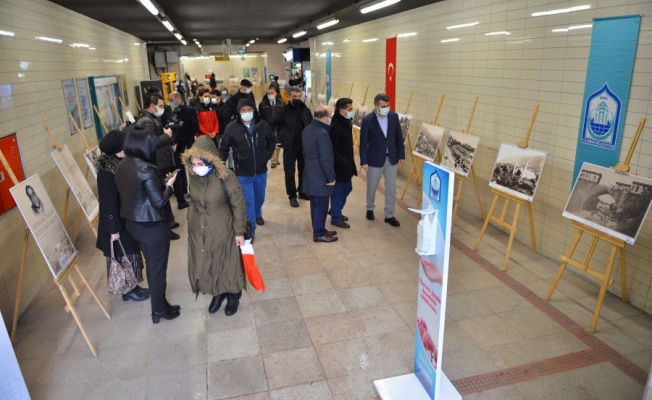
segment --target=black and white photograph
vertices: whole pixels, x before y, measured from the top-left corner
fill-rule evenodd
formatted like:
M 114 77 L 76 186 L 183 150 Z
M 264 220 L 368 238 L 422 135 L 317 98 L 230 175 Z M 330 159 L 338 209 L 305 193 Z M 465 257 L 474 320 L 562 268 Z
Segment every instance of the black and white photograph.
M 93 125 L 94 121 L 90 95 L 88 84 L 86 78 L 77 78 L 77 85 L 79 93 L 80 104 L 81 108 L 81 115 L 83 124 L 83 128 L 88 128 Z
M 405 143 L 409 134 L 409 130 L 412 122 L 413 116 L 408 114 L 404 114 L 398 113 L 401 130 L 402 131 L 403 141 L 405 145 Z
M 326 95 L 324 94 L 318 94 L 317 97 L 316 101 L 316 105 L 326 104 Z
M 362 123 L 362 119 L 365 117 L 368 112 L 368 109 L 366 105 L 361 105 L 354 111 L 354 115 L 352 120 L 352 124 L 354 128 L 360 129 Z
M 46 190 L 39 176 L 35 175 L 9 189 L 32 235 L 45 259 L 52 274 L 56 279 L 61 274 L 74 258 L 76 250 L 66 231 Z
M 327 104 L 334 112 L 336 102 L 340 99 L 339 98 L 333 97 L 331 97 Z
M 51 155 L 65 179 L 89 221 L 93 220 L 99 212 L 99 204 L 98 200 L 80 169 L 68 147 L 64 145 L 61 150 L 54 150 Z
M 434 161 L 437 151 L 445 132 L 445 128 L 426 123 L 422 123 L 413 151 L 413 154 L 428 161 Z
M 78 127 L 82 125 L 79 103 L 77 97 L 77 91 L 75 85 L 75 81 L 72 79 L 62 80 L 62 86 L 64 95 L 64 99 L 66 107 L 66 112 L 72 115 Z M 71 120 L 67 117 L 71 135 L 72 134 L 76 134 L 77 130 Z
M 585 162 L 583 164 L 563 213 L 563 216 L 581 223 L 624 241 L 629 244 L 634 244 L 643 224 L 647 217 L 652 203 L 652 179 L 620 172 Z
M 480 137 L 451 130 L 442 154 L 440 165 L 458 174 L 466 177 L 469 174 L 474 157 L 479 145 Z
M 504 191 L 510 194 L 531 202 L 533 200 L 545 162 L 547 153 L 542 151 L 525 148 L 521 148 L 515 145 L 507 143 L 502 143 L 500 147 L 489 185 L 493 188 Z
M 95 163 L 97 159 L 101 154 L 101 151 L 99 150 L 99 146 L 97 146 L 92 149 L 84 154 L 84 159 L 95 179 L 97 179 L 97 172 L 96 168 Z

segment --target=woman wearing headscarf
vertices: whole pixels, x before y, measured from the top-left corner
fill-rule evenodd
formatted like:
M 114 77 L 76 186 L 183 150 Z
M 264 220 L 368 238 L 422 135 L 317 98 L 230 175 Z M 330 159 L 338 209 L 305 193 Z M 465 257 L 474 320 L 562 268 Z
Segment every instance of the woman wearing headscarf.
M 244 234 L 246 227 L 246 207 L 241 187 L 234 173 L 227 168 L 218 156 L 218 151 L 213 141 L 208 136 L 200 136 L 191 149 L 184 153 L 182 159 L 190 173 L 189 180 L 190 206 L 187 213 L 188 225 L 188 270 L 190 283 L 193 293 L 211 294 L 213 297 L 208 309 L 210 314 L 217 312 L 226 298 L 225 315 L 230 316 L 237 312 L 242 290 L 245 286 L 245 276 L 239 246 L 244 245 Z
M 143 282 L 143 262 L 141 252 L 137 242 L 125 228 L 125 219 L 120 216 L 120 196 L 115 181 L 115 173 L 118 164 L 125 155 L 123 149 L 125 135 L 124 131 L 114 130 L 103 137 L 99 144 L 99 148 L 102 153 L 95 161 L 99 202 L 98 234 L 96 243 L 96 247 L 102 251 L 107 260 L 107 277 L 109 273 L 111 258 L 111 242 L 119 239 L 127 254 L 123 254 L 120 244 L 114 242 L 115 257 L 119 259 L 124 255 L 129 259 L 138 282 Z M 149 298 L 149 290 L 136 285 L 132 291 L 122 296 L 123 301 L 142 301 Z
M 134 127 L 126 135 L 123 149 L 127 157 L 117 165 L 115 180 L 121 199 L 120 216 L 125 218 L 127 231 L 135 238 L 142 251 L 147 267 L 147 278 L 150 288 L 152 320 L 155 325 L 162 319 L 172 320 L 180 315 L 180 307 L 170 305 L 166 298 L 166 277 L 170 243 L 168 220 L 163 208 L 173 194 L 173 186 L 177 174 L 169 175 L 164 183 L 155 164 L 158 140 L 155 133 Z

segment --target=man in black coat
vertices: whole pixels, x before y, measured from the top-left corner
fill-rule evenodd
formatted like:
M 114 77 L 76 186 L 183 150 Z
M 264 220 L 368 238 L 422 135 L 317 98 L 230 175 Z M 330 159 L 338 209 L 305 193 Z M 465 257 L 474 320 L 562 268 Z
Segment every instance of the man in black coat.
M 169 96 L 170 107 L 174 110 L 174 114 L 179 122 L 174 131 L 174 142 L 176 142 L 176 148 L 174 151 L 175 162 L 179 169 L 181 170 L 174 185 L 175 196 L 177 199 L 178 209 L 188 208 L 189 204 L 185 199 L 187 192 L 188 183 L 184 165 L 179 156 L 194 144 L 195 137 L 199 131 L 199 124 L 196 110 L 184 103 L 182 95 L 178 92 L 172 92 Z
M 255 100 L 254 96 L 252 92 L 252 83 L 247 79 L 243 79 L 240 83 L 240 88 L 238 92 L 233 95 L 229 98 L 229 104 L 232 110 L 232 114 L 237 117 L 238 111 L 238 105 L 240 100 L 244 98 L 251 98 L 255 105 Z
M 353 140 L 352 134 L 353 100 L 349 98 L 341 98 L 336 102 L 334 116 L 331 121 L 330 134 L 330 138 L 333 148 L 334 162 L 334 166 L 336 177 L 336 181 L 331 199 L 331 224 L 343 228 L 351 228 L 347 221 L 348 217 L 342 215 L 342 211 L 346 203 L 346 199 L 352 190 L 352 177 L 358 174 L 354 159 Z
M 273 118 L 277 112 L 285 106 L 282 97 L 278 92 L 277 86 L 271 84 L 267 91 L 267 96 L 262 99 L 259 105 L 258 111 L 262 118 L 271 125 Z M 280 151 L 280 147 L 277 147 L 271 159 L 271 168 L 275 168 L 279 163 L 278 159 Z M 278 129 L 274 129 L 275 138 L 278 138 Z
M 279 135 L 278 140 L 280 147 L 284 150 L 283 155 L 283 164 L 285 176 L 285 180 L 286 192 L 290 201 L 290 205 L 295 208 L 299 206 L 297 199 L 297 192 L 299 198 L 308 200 L 309 196 L 304 193 L 303 189 L 304 157 L 302 147 L 302 133 L 305 127 L 309 125 L 313 118 L 310 111 L 302 101 L 302 90 L 296 86 L 289 89 L 290 97 L 290 103 L 277 112 L 273 119 L 271 124 L 273 129 L 278 129 Z M 295 177 L 295 165 L 298 166 L 299 184 L 297 188 Z

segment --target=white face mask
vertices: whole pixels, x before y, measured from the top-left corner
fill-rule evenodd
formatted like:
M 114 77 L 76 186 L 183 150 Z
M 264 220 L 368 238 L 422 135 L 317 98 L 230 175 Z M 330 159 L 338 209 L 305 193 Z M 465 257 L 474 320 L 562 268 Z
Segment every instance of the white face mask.
M 390 110 L 390 108 L 388 107 L 379 107 L 379 111 L 380 115 L 385 116 L 387 116 Z
M 211 103 L 213 104 L 217 104 L 218 102 L 218 98 L 211 98 Z
M 208 105 L 211 101 L 211 99 L 209 98 L 202 98 L 202 100 L 203 104 L 204 104 Z
M 246 122 L 252 121 L 254 114 L 253 112 L 244 112 L 246 113 L 241 113 L 241 119 Z
M 228 91 L 223 91 L 221 92 L 222 96 L 227 96 L 228 95 Z
M 154 114 L 156 117 L 161 117 L 163 114 L 165 110 L 163 109 L 156 108 L 156 112 L 155 110 Z
M 277 97 L 273 95 L 269 95 L 267 96 L 270 102 L 274 102 L 276 98 Z
M 246 88 L 244 93 L 246 94 L 250 94 L 251 92 L 251 88 Z
M 211 168 L 207 166 L 193 166 L 192 169 L 195 174 L 199 176 L 203 176 L 207 175 L 210 171 Z
M 332 118 L 331 120 L 331 118 L 327 118 L 326 121 L 321 121 L 323 122 L 327 125 L 330 125 L 331 123 Z
M 345 118 L 349 119 L 349 120 L 353 118 L 354 116 L 354 111 L 348 111 Z

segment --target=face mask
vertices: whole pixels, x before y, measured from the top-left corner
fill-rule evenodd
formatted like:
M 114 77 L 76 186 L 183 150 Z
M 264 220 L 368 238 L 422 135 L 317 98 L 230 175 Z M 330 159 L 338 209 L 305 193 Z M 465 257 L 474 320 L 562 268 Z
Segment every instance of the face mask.
M 179 107 L 179 105 L 175 102 L 170 102 L 170 104 L 171 108 L 175 109 Z
M 351 119 L 354 117 L 354 111 L 348 111 L 346 116 L 345 118 L 350 120 Z
M 327 121 L 324 122 L 325 124 L 330 125 L 332 120 L 331 118 L 328 118 Z
M 223 97 L 228 95 L 228 92 L 226 91 L 222 91 L 221 94 Z
M 163 109 L 156 108 L 156 110 L 154 114 L 157 117 L 161 117 L 163 114 L 165 110 Z
M 380 115 L 385 116 L 387 116 L 390 110 L 390 108 L 388 107 L 380 107 L 379 110 Z
M 297 107 L 301 104 L 301 100 L 299 99 L 292 99 L 291 102 L 293 106 Z
M 267 96 L 270 102 L 274 102 L 276 98 L 276 96 L 270 95 Z
M 211 103 L 213 104 L 217 104 L 218 102 L 218 98 L 211 98 Z
M 244 93 L 246 94 L 250 94 L 251 92 L 251 88 L 246 88 Z
M 192 169 L 195 174 L 199 176 L 204 176 L 208 174 L 210 172 L 211 168 L 212 167 L 206 166 L 193 166 Z
M 203 104 L 208 105 L 210 102 L 211 101 L 210 98 L 202 98 L 202 100 Z
M 241 113 L 241 119 L 246 122 L 252 121 L 254 114 L 253 112 L 247 112 L 245 113 Z

